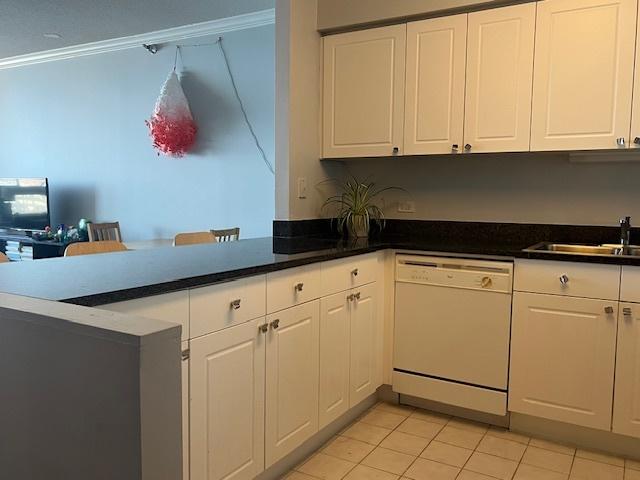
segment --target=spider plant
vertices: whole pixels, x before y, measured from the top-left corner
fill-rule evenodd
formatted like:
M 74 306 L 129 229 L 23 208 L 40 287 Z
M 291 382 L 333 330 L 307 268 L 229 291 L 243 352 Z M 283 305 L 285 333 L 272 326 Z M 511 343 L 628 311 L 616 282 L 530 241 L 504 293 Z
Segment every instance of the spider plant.
M 362 182 L 353 176 L 343 182 L 337 182 L 340 193 L 330 197 L 325 201 L 322 207 L 323 210 L 331 206 L 337 207 L 336 219 L 338 230 L 341 234 L 346 230 L 352 237 L 368 237 L 371 222 L 381 230 L 385 227 L 385 218 L 382 210 L 374 202 L 381 193 L 390 190 L 403 190 L 397 187 L 376 188 L 375 182 Z

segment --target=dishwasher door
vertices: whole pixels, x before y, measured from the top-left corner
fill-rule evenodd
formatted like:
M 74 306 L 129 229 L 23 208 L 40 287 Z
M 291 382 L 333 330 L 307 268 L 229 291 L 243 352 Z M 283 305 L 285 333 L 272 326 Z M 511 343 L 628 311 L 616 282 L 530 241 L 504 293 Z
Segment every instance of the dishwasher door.
M 411 373 L 463 384 L 507 391 L 511 316 L 511 294 L 507 293 L 429 284 L 396 282 L 394 345 L 394 370 L 406 373 Z

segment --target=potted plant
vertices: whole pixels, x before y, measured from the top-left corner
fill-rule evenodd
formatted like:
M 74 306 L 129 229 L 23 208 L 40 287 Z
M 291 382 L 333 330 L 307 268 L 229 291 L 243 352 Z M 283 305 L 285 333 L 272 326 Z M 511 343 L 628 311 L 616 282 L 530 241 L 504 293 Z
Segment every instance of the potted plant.
M 336 219 L 338 230 L 341 234 L 346 230 L 350 236 L 357 238 L 362 237 L 368 237 L 371 224 L 375 224 L 381 231 L 384 227 L 385 219 L 383 211 L 374 202 L 381 193 L 390 190 L 403 190 L 397 187 L 376 188 L 375 182 L 363 182 L 352 176 L 347 180 L 343 182 L 338 181 L 338 187 L 341 193 L 330 197 L 325 201 L 322 207 L 323 210 L 331 206 L 337 207 Z

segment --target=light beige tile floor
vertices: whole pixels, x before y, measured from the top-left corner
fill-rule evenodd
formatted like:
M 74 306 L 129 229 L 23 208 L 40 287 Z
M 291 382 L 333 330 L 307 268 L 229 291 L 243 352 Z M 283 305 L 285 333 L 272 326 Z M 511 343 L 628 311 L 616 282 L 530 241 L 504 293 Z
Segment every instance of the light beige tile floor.
M 410 407 L 379 403 L 363 415 L 286 476 L 287 480 L 510 480 L 640 480 L 640 462 L 622 458 L 599 452 L 593 452 L 540 439 L 532 438 L 495 427 Z

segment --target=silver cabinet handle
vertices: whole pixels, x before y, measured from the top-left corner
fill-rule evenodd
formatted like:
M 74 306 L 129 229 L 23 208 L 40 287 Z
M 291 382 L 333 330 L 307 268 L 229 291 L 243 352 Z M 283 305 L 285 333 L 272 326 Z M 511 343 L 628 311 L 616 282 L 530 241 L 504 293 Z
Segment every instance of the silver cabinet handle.
M 275 319 L 269 324 L 272 329 L 274 329 L 274 330 L 279 328 L 279 324 L 280 320 L 279 319 Z
M 187 349 L 182 350 L 181 355 L 183 361 L 185 361 L 189 359 L 190 357 L 190 349 L 187 348 Z
M 358 292 L 354 294 L 354 298 L 357 300 L 360 300 L 361 296 L 361 294 L 362 293 Z
M 640 137 L 635 137 L 633 141 L 634 144 L 636 145 L 640 145 Z
M 611 306 L 607 306 L 604 308 L 604 312 L 609 315 L 614 313 L 614 308 Z
M 625 307 L 624 306 L 623 311 L 624 316 L 632 316 L 632 309 L 629 307 Z
M 352 276 L 357 276 L 359 272 L 358 268 L 356 268 L 352 270 L 351 273 Z
M 452 150 L 453 152 L 457 152 L 459 149 L 459 145 L 457 144 L 453 144 L 452 146 Z
M 230 302 L 230 309 L 234 310 L 238 310 L 240 308 L 241 304 L 241 299 L 235 299 Z
M 258 329 L 260 333 L 266 333 L 268 330 L 269 326 L 266 322 L 265 324 L 260 325 L 259 324 Z
M 626 139 L 623 137 L 619 137 L 621 138 L 617 138 L 616 142 L 619 147 L 624 147 L 626 143 Z
M 304 285 L 301 281 L 300 283 L 298 283 L 294 286 L 294 290 L 297 292 L 302 292 Z
M 399 147 L 393 147 L 393 154 L 398 154 L 399 152 Z
M 560 283 L 564 286 L 566 286 L 569 282 L 570 279 L 569 278 L 566 274 L 564 274 L 559 277 L 559 279 Z
M 349 294 L 351 295 L 347 295 L 346 299 L 349 301 L 353 301 L 355 297 L 355 295 L 353 294 Z
M 464 148 L 467 152 L 471 151 L 472 147 L 472 145 L 467 143 Z

